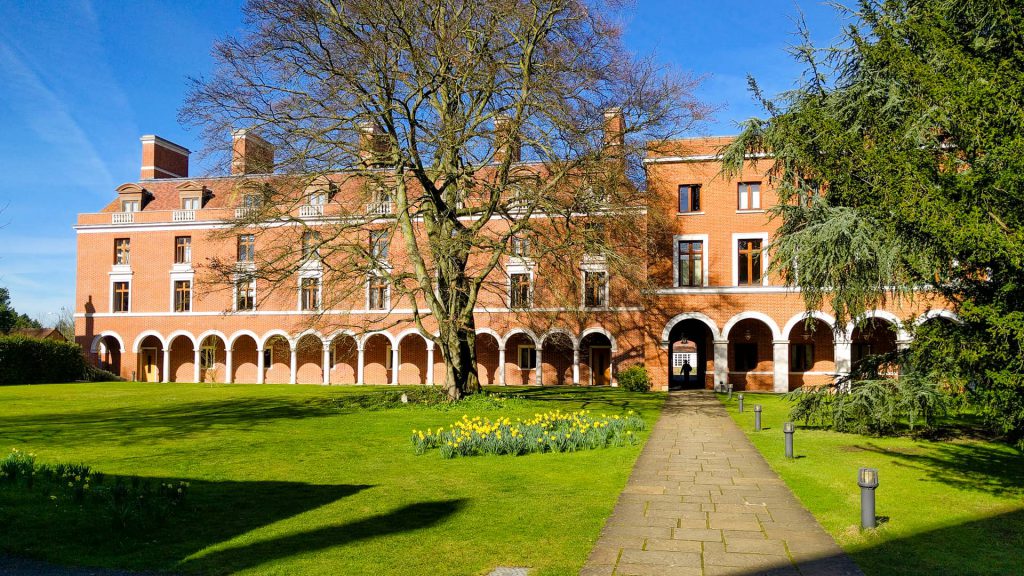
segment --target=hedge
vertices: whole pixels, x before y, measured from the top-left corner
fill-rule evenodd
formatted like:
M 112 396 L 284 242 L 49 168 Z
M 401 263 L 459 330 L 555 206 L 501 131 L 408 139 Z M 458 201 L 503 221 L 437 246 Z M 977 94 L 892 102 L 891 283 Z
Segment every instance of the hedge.
M 29 338 L 21 336 L 0 336 L 0 385 L 68 382 L 82 379 L 86 371 L 86 364 L 80 346 L 74 343 Z

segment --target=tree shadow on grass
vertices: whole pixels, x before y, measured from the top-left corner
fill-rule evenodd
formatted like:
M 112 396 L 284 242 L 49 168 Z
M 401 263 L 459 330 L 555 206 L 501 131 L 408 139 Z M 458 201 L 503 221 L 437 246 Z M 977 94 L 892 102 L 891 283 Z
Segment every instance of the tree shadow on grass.
M 488 392 L 497 392 L 519 397 L 529 401 L 560 403 L 568 406 L 552 406 L 552 409 L 558 408 L 576 410 L 580 409 L 595 410 L 610 410 L 623 411 L 631 409 L 638 412 L 655 410 L 664 403 L 665 395 L 657 393 L 642 394 L 638 393 L 629 393 L 617 388 L 589 386 L 546 386 L 542 387 L 499 387 L 489 388 Z
M 433 527 L 460 510 L 467 503 L 463 498 L 430 502 L 416 503 L 400 507 L 389 512 L 354 521 L 291 534 L 240 546 L 215 551 L 184 562 L 181 568 L 188 572 L 212 573 L 233 572 L 288 557 L 345 545 L 357 541 Z
M 864 543 L 848 554 L 796 554 L 792 559 L 801 574 L 827 574 L 840 576 L 858 576 L 862 574 L 849 563 L 850 558 L 869 576 L 897 575 L 912 576 L 979 576 L 1024 574 L 1024 555 L 1019 554 L 1024 542 L 1024 509 L 1011 512 L 917 533 L 909 536 L 887 538 L 887 525 L 881 525 L 877 532 L 864 534 Z M 735 576 L 763 576 L 767 574 L 797 574 L 789 560 L 781 560 L 775 563 L 748 570 L 736 568 L 729 572 Z M 891 524 L 898 525 L 901 519 L 893 518 Z
M 141 525 L 133 524 L 127 529 L 115 529 L 112 510 L 100 496 L 76 503 L 63 496 L 51 501 L 52 486 L 38 485 L 31 491 L 6 485 L 0 487 L 0 524 L 6 528 L 0 532 L 0 548 L 12 553 L 70 565 L 102 566 L 137 569 L 178 570 L 181 563 L 199 551 L 257 529 L 333 503 L 373 487 L 368 485 L 317 485 L 294 482 L 259 481 L 247 482 L 189 480 L 189 493 L 181 507 L 169 513 L 162 523 Z M 117 476 L 108 476 L 93 491 L 102 491 L 116 482 Z M 148 478 L 141 481 L 155 485 L 168 479 Z
M 337 415 L 343 413 L 329 397 L 284 397 L 236 398 L 158 405 L 151 404 L 108 408 L 82 412 L 62 412 L 0 417 L 0 431 L 8 438 L 31 437 L 36 444 L 44 441 L 48 444 L 70 446 L 101 443 L 132 444 L 180 439 L 217 429 L 247 430 L 271 421 L 290 420 Z
M 902 450 L 883 447 L 871 442 L 856 445 L 857 448 L 893 459 L 894 464 L 914 468 L 933 481 L 953 486 L 966 491 L 985 492 L 1000 496 L 1016 495 L 1024 497 L 1024 455 L 1009 446 L 976 442 L 943 442 L 929 443 L 927 450 Z

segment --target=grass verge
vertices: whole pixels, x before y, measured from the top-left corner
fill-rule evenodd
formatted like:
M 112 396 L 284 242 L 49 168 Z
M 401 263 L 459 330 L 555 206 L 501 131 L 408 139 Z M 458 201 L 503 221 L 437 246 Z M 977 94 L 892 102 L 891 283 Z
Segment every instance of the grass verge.
M 483 574 L 499 565 L 532 566 L 538 575 L 577 574 L 625 482 L 643 444 L 578 452 L 444 459 L 434 452 L 416 456 L 410 442 L 410 430 L 449 426 L 462 416 L 529 418 L 542 411 L 586 409 L 615 415 L 635 409 L 650 425 L 639 437 L 645 441 L 666 395 L 630 393 L 615 389 L 551 388 L 501 389 L 524 397 L 500 407 L 488 402 L 470 403 L 466 411 L 444 407 L 409 406 L 368 410 L 360 398 L 368 387 L 103 383 L 0 387 L 0 449 L 33 452 L 40 463 L 83 462 L 111 477 L 126 475 L 190 482 L 188 509 L 168 519 L 166 525 L 144 534 L 117 532 L 106 518 L 75 514 L 71 503 L 24 497 L 0 485 L 0 549 L 10 553 L 67 564 L 193 573 L 288 574 Z
M 969 439 L 930 441 L 902 437 L 876 438 L 803 427 L 798 423 L 794 437 L 795 459 L 785 459 L 782 425 L 787 420 L 791 404 L 780 395 L 746 394 L 744 414 L 739 413 L 735 394 L 731 401 L 720 395 L 728 410 L 759 451 L 815 517 L 868 575 L 965 575 L 1024 574 L 1024 458 L 1019 451 L 1002 444 Z M 859 467 L 873 467 L 879 470 L 880 485 L 876 492 L 879 527 L 872 531 L 860 531 L 860 498 L 856 480 Z M 762 431 L 754 432 L 753 404 L 762 404 Z

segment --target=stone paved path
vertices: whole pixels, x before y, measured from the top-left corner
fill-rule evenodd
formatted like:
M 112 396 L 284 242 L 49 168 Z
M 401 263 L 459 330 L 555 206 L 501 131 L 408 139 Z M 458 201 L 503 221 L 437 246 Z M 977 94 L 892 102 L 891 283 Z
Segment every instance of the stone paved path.
M 863 575 L 772 470 L 710 391 L 672 392 L 631 477 L 590 556 L 580 576 L 674 575 L 687 576 L 749 575 L 856 576 Z

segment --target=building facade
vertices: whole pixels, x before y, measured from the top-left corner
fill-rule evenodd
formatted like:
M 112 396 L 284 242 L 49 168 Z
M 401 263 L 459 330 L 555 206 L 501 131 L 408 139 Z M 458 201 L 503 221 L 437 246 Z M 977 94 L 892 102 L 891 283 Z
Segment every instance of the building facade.
M 873 311 L 868 321 L 833 333 L 833 318 L 821 311 L 806 315 L 801 295 L 768 274 L 768 245 L 777 226 L 766 211 L 777 199 L 764 167 L 751 159 L 735 179 L 722 177 L 717 152 L 728 139 L 703 138 L 676 141 L 673 154 L 650 154 L 645 161 L 649 190 L 645 230 L 650 248 L 637 259 L 653 289 L 642 298 L 616 280 L 598 258 L 579 261 L 579 306 L 545 306 L 532 295 L 545 268 L 513 250 L 493 284 L 502 288 L 481 297 L 476 313 L 478 370 L 484 385 L 615 385 L 618 369 L 641 362 L 649 369 L 655 388 L 694 387 L 779 391 L 830 381 L 861 357 L 893 350 L 910 342 L 908 326 L 934 318 L 956 319 L 941 303 L 922 298 L 912 304 Z M 315 266 L 301 270 L 284 286 L 268 287 L 255 280 L 224 287 L 205 281 L 203 262 L 233 260 L 242 271 L 263 247 L 249 234 L 224 235 L 227 223 L 246 211 L 246 195 L 236 193 L 239 182 L 256 178 L 273 161 L 273 148 L 253 133 L 240 130 L 235 132 L 230 176 L 189 178 L 187 149 L 155 136 L 143 136 L 141 178 L 117 188 L 117 197 L 100 212 L 78 215 L 77 339 L 101 366 L 127 377 L 145 381 L 352 384 L 435 384 L 445 377 L 444 359 L 415 326 L 410 306 L 392 299 L 388 286 L 370 281 L 358 297 L 329 302 L 322 289 L 324 272 Z M 289 211 L 292 223 L 310 229 L 329 223 L 340 203 L 355 201 L 351 195 L 313 191 Z M 400 241 L 375 247 L 399 266 L 405 262 Z M 375 199 L 366 209 L 384 219 L 390 216 L 386 200 Z

